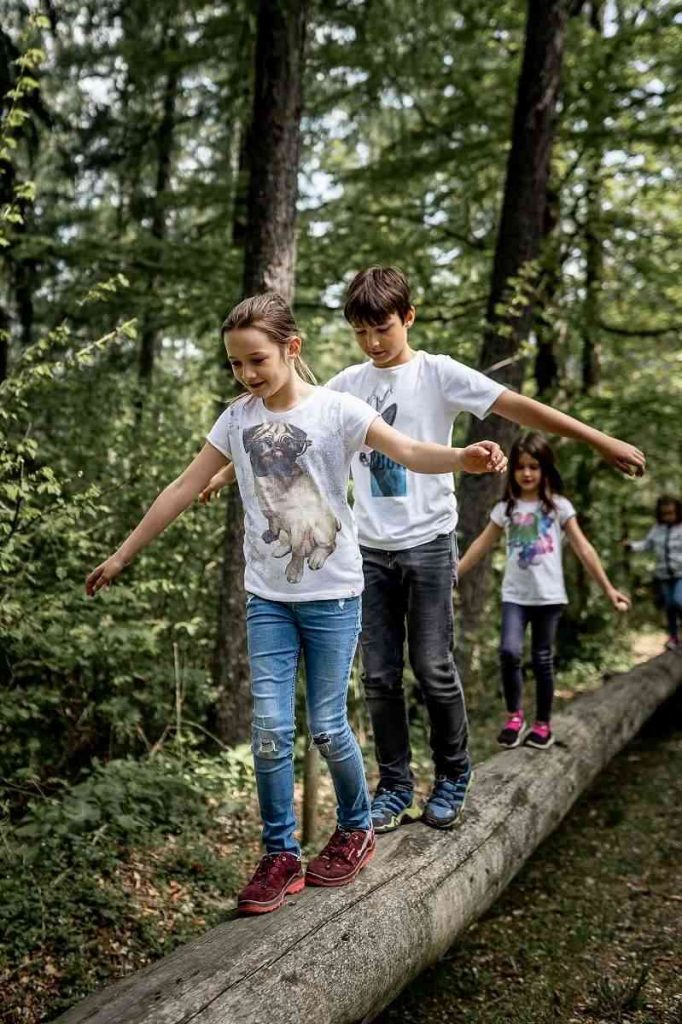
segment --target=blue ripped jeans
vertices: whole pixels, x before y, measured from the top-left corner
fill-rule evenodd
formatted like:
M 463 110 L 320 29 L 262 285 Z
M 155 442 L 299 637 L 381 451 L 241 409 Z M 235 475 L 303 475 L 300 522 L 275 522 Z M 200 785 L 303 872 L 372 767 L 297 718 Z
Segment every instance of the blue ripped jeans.
M 299 602 L 275 602 L 251 594 L 247 600 L 247 633 L 251 673 L 253 750 L 260 809 L 263 822 L 263 842 L 268 853 L 285 851 L 300 855 L 300 847 L 295 837 L 294 786 L 295 691 L 298 660 L 302 651 L 305 660 L 307 721 L 315 745 L 328 764 L 336 794 L 338 824 L 347 830 L 371 828 L 370 805 L 361 752 L 347 720 L 346 701 L 350 672 L 360 630 L 361 598 Z

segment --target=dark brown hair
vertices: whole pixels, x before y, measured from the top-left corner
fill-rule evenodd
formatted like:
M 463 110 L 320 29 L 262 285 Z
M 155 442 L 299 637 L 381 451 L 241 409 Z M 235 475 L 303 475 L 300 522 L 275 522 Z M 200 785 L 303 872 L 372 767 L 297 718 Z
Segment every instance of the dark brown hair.
M 299 337 L 299 331 L 290 307 L 277 292 L 267 292 L 244 299 L 232 309 L 222 324 L 221 335 L 225 344 L 227 335 L 231 330 L 252 327 L 261 331 L 272 341 L 283 347 L 293 336 Z M 309 383 L 315 384 L 316 380 L 312 372 L 300 355 L 294 359 L 295 370 L 301 378 Z
M 404 323 L 412 305 L 408 280 L 400 270 L 394 267 L 372 266 L 356 274 L 348 286 L 344 308 L 344 317 L 352 325 L 380 326 L 392 313 L 396 313 Z
M 539 463 L 541 472 L 539 488 L 539 498 L 542 506 L 547 513 L 556 509 L 552 496 L 556 494 L 563 494 L 564 488 L 560 474 L 555 464 L 554 453 L 545 438 L 540 433 L 530 432 L 522 435 L 515 440 L 510 449 L 504 497 L 507 502 L 506 514 L 511 517 L 514 502 L 522 497 L 522 491 L 515 479 L 515 471 L 518 469 L 521 455 L 527 454 Z
M 658 523 L 662 523 L 661 515 L 663 507 L 669 505 L 674 506 L 676 513 L 676 524 L 682 523 L 682 501 L 670 495 L 662 495 L 656 500 L 655 512 L 655 516 Z

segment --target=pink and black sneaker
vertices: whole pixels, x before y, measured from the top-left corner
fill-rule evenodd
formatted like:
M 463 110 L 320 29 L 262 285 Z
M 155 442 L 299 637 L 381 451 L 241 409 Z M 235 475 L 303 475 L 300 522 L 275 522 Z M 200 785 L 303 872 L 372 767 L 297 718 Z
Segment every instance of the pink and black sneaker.
M 668 638 L 664 646 L 664 650 L 669 651 L 674 650 L 680 646 L 680 641 L 679 637 L 675 635 L 668 636 Z
M 238 912 L 246 914 L 255 914 L 271 912 L 279 908 L 283 903 L 286 895 L 300 892 L 304 887 L 305 881 L 300 859 L 288 851 L 265 855 L 260 861 L 252 878 L 238 895 Z
M 523 709 L 517 711 L 508 713 L 507 719 L 503 728 L 497 738 L 497 742 L 502 746 L 508 749 L 516 748 L 520 743 L 526 731 Z
M 374 829 L 346 831 L 338 826 L 327 844 L 319 854 L 309 862 L 305 875 L 305 884 L 313 886 L 336 887 L 346 885 L 355 879 L 358 874 L 374 855 L 376 844 Z
M 546 749 L 552 746 L 555 741 L 549 723 L 545 722 L 536 721 L 524 741 L 525 745 L 540 749 Z

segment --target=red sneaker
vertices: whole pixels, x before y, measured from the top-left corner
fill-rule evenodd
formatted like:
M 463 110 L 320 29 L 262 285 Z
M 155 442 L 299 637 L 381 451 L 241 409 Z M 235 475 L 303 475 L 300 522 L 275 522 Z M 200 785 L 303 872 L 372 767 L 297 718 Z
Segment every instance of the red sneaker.
M 282 904 L 286 895 L 296 893 L 302 890 L 305 884 L 304 876 L 300 859 L 291 853 L 282 852 L 266 855 L 261 859 L 252 878 L 238 895 L 238 912 L 246 914 L 266 913 L 278 909 Z
M 351 882 L 374 855 L 376 844 L 374 830 L 360 830 L 346 831 L 338 827 L 322 851 L 309 862 L 305 875 L 306 885 L 332 887 L 342 886 Z

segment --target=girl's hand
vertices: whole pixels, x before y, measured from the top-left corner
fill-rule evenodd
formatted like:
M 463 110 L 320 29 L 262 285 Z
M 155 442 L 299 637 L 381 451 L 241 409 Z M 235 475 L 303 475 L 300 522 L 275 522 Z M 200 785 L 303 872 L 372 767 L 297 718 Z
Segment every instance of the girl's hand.
M 608 597 L 616 611 L 623 613 L 630 611 L 631 607 L 631 600 L 627 595 L 619 591 L 614 588 L 608 593 Z
M 481 474 L 489 472 L 502 473 L 507 469 L 507 457 L 496 442 L 485 440 L 468 446 L 461 450 L 460 467 L 463 471 L 474 474 Z
M 93 597 L 98 590 L 109 587 L 112 583 L 124 569 L 126 564 L 118 555 L 113 555 L 98 566 L 93 572 L 88 575 L 85 585 L 86 594 Z
M 233 483 L 235 479 L 234 468 L 232 462 L 225 467 L 213 475 L 206 487 L 202 489 L 198 496 L 200 503 L 205 504 L 210 503 L 213 497 L 217 495 L 223 487 Z
M 646 468 L 646 459 L 642 451 L 630 444 L 609 436 L 604 442 L 599 445 L 598 449 L 604 460 L 614 467 L 630 477 L 635 476 L 641 477 L 644 473 Z

